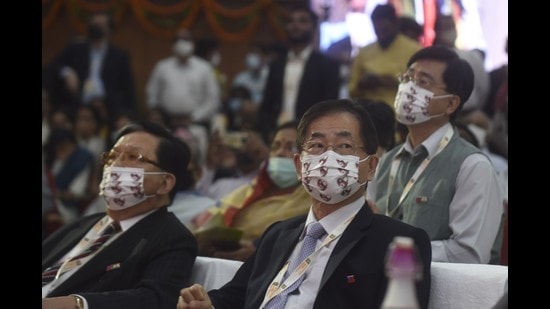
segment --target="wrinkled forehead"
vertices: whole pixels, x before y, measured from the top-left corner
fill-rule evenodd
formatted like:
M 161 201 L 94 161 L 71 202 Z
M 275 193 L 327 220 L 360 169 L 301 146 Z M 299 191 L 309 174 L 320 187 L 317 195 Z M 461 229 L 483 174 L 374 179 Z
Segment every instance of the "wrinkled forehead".
M 160 138 L 149 133 L 140 131 L 141 132 L 135 132 L 129 133 L 120 137 L 117 141 L 112 149 L 120 152 L 129 151 L 138 152 L 143 155 L 153 160 L 154 160 L 158 157 L 156 155 L 158 147 L 160 143 Z
M 443 75 L 445 71 L 447 66 L 444 62 L 436 60 L 428 59 L 420 59 L 411 64 L 407 71 L 411 76 L 425 77 L 431 79 L 435 82 L 439 83 L 443 83 Z
M 306 141 L 314 139 L 341 139 L 356 140 L 360 139 L 360 126 L 359 122 L 355 116 L 346 112 L 340 112 L 338 113 L 330 114 L 319 117 L 313 120 L 307 128 L 305 138 Z

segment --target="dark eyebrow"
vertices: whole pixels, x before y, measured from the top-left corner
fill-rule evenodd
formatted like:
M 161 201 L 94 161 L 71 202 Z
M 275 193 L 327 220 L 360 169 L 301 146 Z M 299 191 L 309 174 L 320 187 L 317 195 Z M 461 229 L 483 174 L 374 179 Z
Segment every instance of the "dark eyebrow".
M 336 136 L 339 137 L 352 138 L 352 133 L 348 131 L 340 131 L 336 133 Z M 324 138 L 326 135 L 323 133 L 317 132 L 313 132 L 310 137 L 313 138 Z
M 421 71 L 417 73 L 422 77 L 430 79 L 430 81 L 435 83 L 435 78 L 431 75 L 425 72 Z M 407 72 L 407 74 L 412 75 L 414 75 L 415 71 L 415 70 L 411 68 Z

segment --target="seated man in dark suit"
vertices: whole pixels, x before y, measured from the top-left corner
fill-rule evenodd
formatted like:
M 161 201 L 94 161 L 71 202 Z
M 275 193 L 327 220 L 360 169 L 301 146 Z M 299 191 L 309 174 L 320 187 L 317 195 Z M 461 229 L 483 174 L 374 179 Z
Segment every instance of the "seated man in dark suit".
M 293 156 L 298 178 L 311 197 L 311 206 L 308 214 L 275 223 L 268 228 L 259 240 L 256 252 L 247 259 L 237 272 L 232 280 L 219 289 L 207 293 L 201 285 L 196 284 L 181 290 L 177 309 L 192 308 L 216 309 L 233 308 L 301 308 L 368 308 L 379 309 L 384 298 L 388 282 L 385 272 L 385 258 L 388 247 L 396 235 L 413 238 L 418 250 L 421 279 L 416 284 L 417 299 L 421 308 L 427 308 L 429 299 L 431 250 L 428 235 L 422 230 L 383 215 L 374 214 L 365 201 L 365 186 L 372 178 L 378 162 L 376 154 L 378 143 L 375 128 L 367 111 L 360 104 L 345 99 L 325 101 L 315 104 L 303 115 L 298 126 L 297 138 L 298 152 Z M 295 257 L 310 243 L 310 229 L 321 229 L 321 236 L 310 245 L 314 251 L 304 259 Z
M 42 247 L 42 308 L 144 308 L 175 308 L 177 301 L 179 287 L 188 284 L 192 267 L 197 254 L 197 243 L 190 231 L 167 208 L 171 203 L 176 192 L 191 187 L 193 183 L 187 167 L 190 159 L 190 151 L 187 145 L 156 124 L 143 122 L 129 125 L 122 129 L 113 148 L 103 156 L 104 170 L 100 190 L 107 204 L 107 213 L 99 213 L 81 218 L 61 228 L 44 241 Z

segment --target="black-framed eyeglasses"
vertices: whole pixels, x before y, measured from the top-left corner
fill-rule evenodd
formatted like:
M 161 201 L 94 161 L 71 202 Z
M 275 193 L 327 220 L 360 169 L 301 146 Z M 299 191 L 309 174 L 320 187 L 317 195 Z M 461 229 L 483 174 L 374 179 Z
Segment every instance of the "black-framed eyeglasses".
M 156 162 L 144 156 L 140 153 L 136 151 L 129 151 L 119 152 L 113 150 L 102 153 L 101 158 L 103 166 L 111 166 L 113 163 L 121 154 L 124 155 L 124 160 L 131 164 L 142 163 L 148 163 L 153 165 L 162 169 L 162 167 Z
M 315 155 L 319 155 L 325 152 L 330 148 L 335 152 L 341 155 L 354 155 L 358 149 L 364 149 L 364 147 L 348 142 L 339 142 L 333 145 L 328 145 L 322 142 L 318 141 L 310 141 L 303 144 L 302 148 L 306 153 Z

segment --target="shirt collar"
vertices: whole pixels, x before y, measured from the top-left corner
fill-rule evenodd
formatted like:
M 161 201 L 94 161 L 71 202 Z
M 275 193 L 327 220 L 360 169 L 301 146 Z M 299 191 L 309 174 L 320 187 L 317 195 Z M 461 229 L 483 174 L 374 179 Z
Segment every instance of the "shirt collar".
M 122 220 L 119 222 L 121 229 L 123 232 L 127 230 L 144 218 L 158 209 L 153 209 L 153 210 L 137 216 L 123 220 Z M 110 223 L 111 222 L 114 220 L 110 219 Z
M 422 146 L 426 149 L 430 158 L 434 155 L 437 150 L 439 143 L 451 125 L 450 123 L 446 123 L 446 124 L 440 127 L 425 140 L 419 145 L 413 149 L 408 137 L 401 152 L 405 151 L 413 155 L 418 154 Z
M 332 213 L 326 216 L 319 221 L 327 233 L 329 234 L 339 225 L 350 217 L 358 212 L 365 203 L 365 198 L 362 196 L 356 200 L 345 206 L 340 208 Z M 305 237 L 306 230 L 308 225 L 313 222 L 317 221 L 312 211 L 312 208 L 310 207 L 304 228 L 300 237 L 301 238 Z
M 292 50 L 289 50 L 287 56 L 289 60 L 298 60 L 305 61 L 309 56 L 313 50 L 312 46 L 310 45 L 307 46 L 307 47 L 303 49 L 300 53 L 296 53 Z

